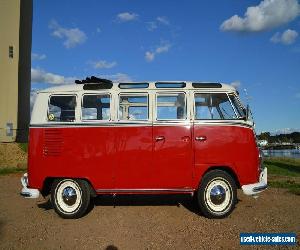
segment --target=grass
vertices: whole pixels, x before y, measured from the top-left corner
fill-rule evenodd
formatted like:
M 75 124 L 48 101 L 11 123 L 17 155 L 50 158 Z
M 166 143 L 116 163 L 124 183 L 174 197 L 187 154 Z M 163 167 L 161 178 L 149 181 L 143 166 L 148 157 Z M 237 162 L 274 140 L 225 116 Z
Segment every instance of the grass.
M 0 167 L 0 176 L 5 175 L 17 173 L 22 173 L 26 172 L 27 168 L 26 168 L 26 164 L 21 164 L 24 165 L 25 165 L 25 167 L 22 167 L 20 164 L 20 167 Z M 22 150 L 27 153 L 28 149 L 28 143 L 18 143 L 18 145 L 21 149 Z
M 25 152 L 27 153 L 28 151 L 28 143 L 18 143 L 19 147 Z
M 9 167 L 8 167 L 6 168 L 0 168 L 0 176 L 3 175 L 5 175 L 17 173 L 24 173 L 26 170 L 26 168 Z
M 272 175 L 272 180 L 268 182 L 269 186 L 271 187 L 280 188 L 284 188 L 290 190 L 288 191 L 297 195 L 300 195 L 300 159 L 286 158 L 268 158 L 264 161 L 264 165 L 268 168 L 268 174 Z M 286 177 L 290 177 L 290 178 L 283 180 L 279 178 L 283 176 Z M 299 176 L 299 182 L 295 181 Z M 279 180 L 276 180 L 276 176 L 277 178 Z
M 277 188 L 284 188 L 290 190 L 288 191 L 297 195 L 300 195 L 300 184 L 290 180 L 285 180 L 287 181 L 269 181 L 269 186 Z
M 300 159 L 286 158 L 268 158 L 264 161 L 264 165 L 268 168 L 268 173 L 271 174 L 282 176 L 300 177 Z

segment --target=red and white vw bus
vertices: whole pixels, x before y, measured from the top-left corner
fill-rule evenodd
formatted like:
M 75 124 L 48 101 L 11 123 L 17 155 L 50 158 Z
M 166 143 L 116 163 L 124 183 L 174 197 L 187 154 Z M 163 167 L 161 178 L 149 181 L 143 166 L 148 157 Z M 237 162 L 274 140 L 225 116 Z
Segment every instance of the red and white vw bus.
M 114 83 L 108 80 L 91 77 L 72 85 L 62 86 L 39 91 L 32 113 L 30 128 L 28 171 L 22 178 L 23 189 L 20 194 L 28 198 L 37 198 L 40 193 L 44 196 L 51 194 L 51 201 L 56 212 L 63 218 L 77 218 L 83 216 L 87 210 L 92 197 L 103 194 L 164 194 L 179 193 L 192 195 L 197 199 L 201 212 L 209 218 L 222 218 L 230 214 L 234 208 L 237 200 L 237 188 L 241 188 L 246 195 L 255 195 L 267 188 L 267 169 L 262 166 L 261 154 L 257 145 L 252 120 L 248 118 L 248 110 L 241 104 L 237 91 L 231 86 L 225 84 L 181 81 L 177 82 L 164 82 Z

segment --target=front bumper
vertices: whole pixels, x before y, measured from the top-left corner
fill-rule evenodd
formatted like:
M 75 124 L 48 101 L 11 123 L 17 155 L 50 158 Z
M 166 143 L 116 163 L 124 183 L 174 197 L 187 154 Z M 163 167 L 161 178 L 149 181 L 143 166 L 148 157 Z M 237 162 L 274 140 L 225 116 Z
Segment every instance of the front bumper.
M 40 193 L 38 189 L 32 189 L 27 187 L 28 185 L 28 176 L 26 172 L 21 178 L 21 182 L 23 187 L 20 193 L 20 195 L 26 198 L 38 198 Z
M 264 168 L 262 172 L 261 171 L 259 181 L 260 182 L 256 183 L 245 185 L 242 186 L 242 191 L 243 189 L 244 194 L 249 195 L 255 195 L 263 191 L 268 188 L 267 181 L 267 168 Z

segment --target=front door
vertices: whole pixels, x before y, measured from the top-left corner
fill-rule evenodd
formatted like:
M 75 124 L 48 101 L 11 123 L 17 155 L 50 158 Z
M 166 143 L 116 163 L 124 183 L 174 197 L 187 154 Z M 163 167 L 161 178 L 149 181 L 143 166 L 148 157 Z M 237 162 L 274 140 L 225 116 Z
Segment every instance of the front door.
M 216 166 L 229 167 L 235 171 L 239 178 L 240 182 L 250 183 L 255 180 L 253 168 L 257 168 L 257 153 L 252 130 L 238 117 L 243 115 L 242 111 L 238 111 L 237 106 L 234 102 L 233 96 L 222 93 L 195 93 L 194 98 L 195 112 L 194 133 L 195 167 L 195 172 L 201 176 L 203 172 L 209 167 Z M 243 174 L 239 176 L 242 171 Z
M 156 94 L 155 110 L 155 114 L 153 126 L 153 165 L 156 175 L 156 187 L 163 189 L 174 189 L 187 190 L 191 188 L 192 184 L 192 173 L 193 165 L 192 142 L 191 137 L 192 127 L 187 116 L 186 94 L 184 92 L 178 93 L 173 93 L 164 92 Z

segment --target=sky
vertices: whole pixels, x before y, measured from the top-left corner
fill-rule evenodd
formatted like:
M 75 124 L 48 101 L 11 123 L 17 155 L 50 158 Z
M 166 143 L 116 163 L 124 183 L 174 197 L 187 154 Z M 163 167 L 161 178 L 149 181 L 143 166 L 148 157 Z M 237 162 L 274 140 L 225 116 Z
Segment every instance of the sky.
M 256 131 L 287 132 L 300 131 L 300 3 L 296 0 L 273 0 L 253 1 L 221 0 L 199 1 L 195 0 L 179 1 L 166 0 L 162 1 L 116 0 L 107 1 L 87 0 L 35 1 L 33 11 L 32 49 L 32 98 L 34 99 L 35 91 L 47 87 L 73 83 L 75 79 L 81 79 L 93 75 L 117 81 L 143 81 L 176 80 L 221 82 L 231 84 L 239 90 L 244 103 L 250 105 L 256 124 Z

